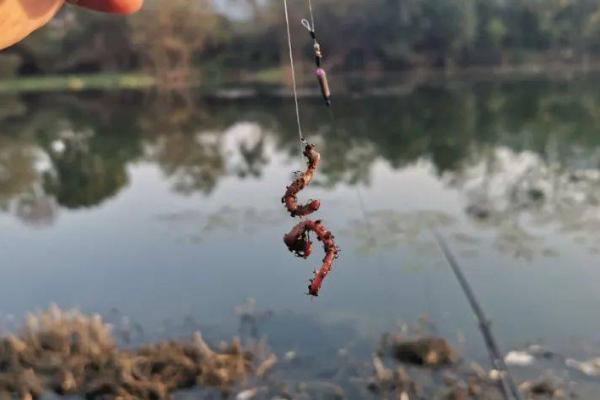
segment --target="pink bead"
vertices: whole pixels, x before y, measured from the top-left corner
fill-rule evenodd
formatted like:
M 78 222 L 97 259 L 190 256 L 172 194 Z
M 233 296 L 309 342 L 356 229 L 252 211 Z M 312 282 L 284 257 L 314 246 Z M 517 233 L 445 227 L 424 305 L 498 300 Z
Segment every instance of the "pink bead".
M 326 76 L 326 72 L 322 68 L 318 68 L 315 72 L 316 76 L 322 78 Z

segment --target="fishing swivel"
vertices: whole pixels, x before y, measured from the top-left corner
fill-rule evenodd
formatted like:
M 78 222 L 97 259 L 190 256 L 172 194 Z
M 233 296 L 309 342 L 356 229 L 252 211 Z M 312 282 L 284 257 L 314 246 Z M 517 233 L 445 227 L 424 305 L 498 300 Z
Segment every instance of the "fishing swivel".
M 314 27 L 314 23 L 312 24 L 306 19 L 302 19 L 301 23 L 309 32 L 313 41 L 313 46 L 315 62 L 317 69 L 315 73 L 320 86 L 321 92 L 327 106 L 329 107 L 331 104 L 331 92 L 328 80 L 326 71 L 322 68 L 322 64 L 323 54 L 321 47 L 317 39 L 316 34 Z
M 307 19 L 303 19 L 302 18 L 301 23 L 309 32 L 314 43 L 313 46 L 315 58 L 315 62 L 317 67 L 321 67 L 321 63 L 323 56 L 320 45 L 317 40 L 316 35 L 314 28 L 311 24 Z

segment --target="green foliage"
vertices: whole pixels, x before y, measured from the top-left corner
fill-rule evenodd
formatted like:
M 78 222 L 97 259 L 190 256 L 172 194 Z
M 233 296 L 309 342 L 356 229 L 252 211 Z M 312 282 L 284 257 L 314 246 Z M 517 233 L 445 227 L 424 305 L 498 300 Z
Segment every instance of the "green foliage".
M 342 70 L 373 68 L 393 69 L 417 67 L 475 65 L 496 65 L 528 60 L 521 55 L 528 54 L 556 61 L 580 62 L 600 53 L 600 1 L 591 0 L 315 0 L 314 4 L 319 36 L 331 67 Z M 281 0 L 229 0 L 231 10 L 246 10 L 227 14 L 219 14 L 213 0 L 188 1 L 184 0 L 148 0 L 143 12 L 131 17 L 123 18 L 87 12 L 69 6 L 47 27 L 7 52 L 20 60 L 10 62 L 23 74 L 147 70 L 161 77 L 161 81 L 189 78 L 190 71 L 201 69 L 212 75 L 226 71 L 256 71 L 278 67 L 286 60 L 286 49 Z M 310 39 L 299 23 L 293 23 L 292 29 L 297 51 L 309 55 L 311 51 Z M 307 16 L 304 2 L 290 2 L 292 23 Z
M 150 76 L 143 74 L 130 73 L 126 74 L 94 73 L 88 74 L 40 76 L 21 77 L 17 79 L 8 79 L 0 81 L 0 93 L 7 93 L 41 92 L 46 91 L 77 91 L 97 89 L 107 90 L 112 89 L 141 89 L 157 85 L 154 79 Z

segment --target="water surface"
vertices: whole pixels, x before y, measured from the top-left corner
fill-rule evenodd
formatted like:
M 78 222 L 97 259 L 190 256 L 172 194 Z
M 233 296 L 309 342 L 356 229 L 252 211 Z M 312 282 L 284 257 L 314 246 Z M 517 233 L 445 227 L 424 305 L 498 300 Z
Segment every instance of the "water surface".
M 318 251 L 308 262 L 291 257 L 280 239 L 294 225 L 279 201 L 292 172 L 302 168 L 291 100 L 261 92 L 243 99 L 208 96 L 162 98 L 155 95 L 127 92 L 27 95 L 0 98 L 0 255 L 0 314 L 6 330 L 27 312 L 55 303 L 109 316 L 122 315 L 139 325 L 147 337 L 173 336 L 197 329 L 228 335 L 237 333 L 234 307 L 253 297 L 260 308 L 274 312 L 263 333 L 277 349 L 315 354 L 353 344 L 366 355 L 374 349 L 380 334 L 427 315 L 437 330 L 473 358 L 485 360 L 485 351 L 466 301 L 431 237 L 430 226 L 442 232 L 457 254 L 493 323 L 504 348 L 509 349 L 540 341 L 573 357 L 587 355 L 598 339 L 600 206 L 600 84 L 592 76 L 556 81 L 537 79 L 496 82 L 454 82 L 405 86 L 391 84 L 369 93 L 357 87 L 336 99 L 332 116 L 325 112 L 318 97 L 302 99 L 302 116 L 308 138 L 318 144 L 324 160 L 316 184 L 300 196 L 321 199 L 320 217 L 335 234 L 343 252 L 317 301 L 305 296 L 307 280 L 322 257 Z

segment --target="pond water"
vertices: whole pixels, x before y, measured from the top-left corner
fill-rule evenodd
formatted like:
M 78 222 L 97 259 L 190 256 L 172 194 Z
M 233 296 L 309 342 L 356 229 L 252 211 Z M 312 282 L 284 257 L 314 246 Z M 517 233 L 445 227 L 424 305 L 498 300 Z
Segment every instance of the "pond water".
M 599 349 L 600 269 L 600 81 L 589 76 L 558 80 L 530 79 L 519 80 L 414 84 L 389 83 L 368 91 L 354 86 L 337 98 L 330 116 L 317 97 L 302 98 L 302 116 L 308 138 L 318 144 L 324 160 L 315 183 L 299 197 L 321 199 L 320 217 L 334 234 L 343 252 L 317 300 L 305 296 L 307 280 L 322 258 L 320 249 L 307 261 L 296 259 L 286 250 L 281 238 L 294 224 L 279 202 L 287 183 L 303 163 L 299 153 L 292 100 L 259 90 L 248 96 L 202 96 L 165 98 L 149 94 L 125 92 L 7 96 L 0 98 L 0 271 L 0 313 L 3 329 L 9 329 L 27 312 L 55 304 L 134 322 L 146 339 L 185 335 L 199 328 L 216 338 L 236 335 L 239 323 L 233 309 L 252 297 L 259 309 L 273 312 L 261 325 L 262 334 L 275 349 L 326 358 L 343 346 L 365 356 L 374 350 L 381 335 L 405 322 L 413 324 L 425 315 L 437 331 L 471 357 L 485 362 L 485 351 L 472 312 L 430 234 L 431 226 L 440 231 L 454 250 L 490 318 L 504 350 L 540 342 L 571 357 L 586 357 Z

